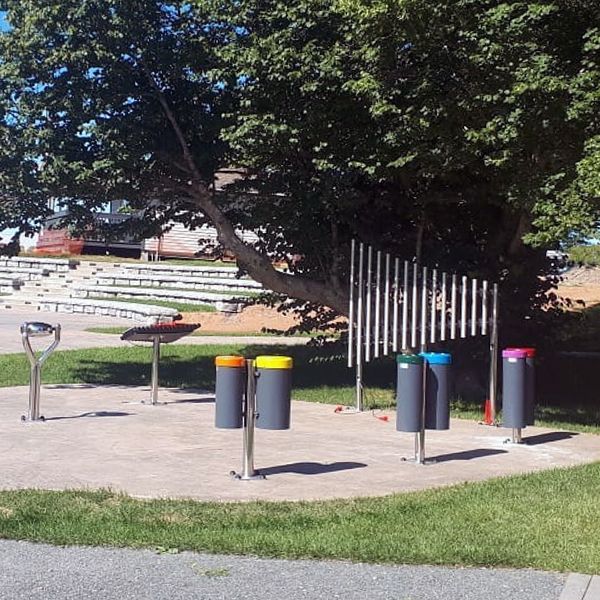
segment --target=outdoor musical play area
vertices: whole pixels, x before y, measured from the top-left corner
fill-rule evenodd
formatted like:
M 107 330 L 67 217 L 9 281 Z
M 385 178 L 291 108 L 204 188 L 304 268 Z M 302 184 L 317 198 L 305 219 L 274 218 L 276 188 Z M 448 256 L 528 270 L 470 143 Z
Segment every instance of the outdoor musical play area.
M 600 461 L 600 437 L 535 427 L 535 348 L 507 348 L 502 351 L 502 374 L 499 378 L 498 297 L 496 284 L 442 272 L 395 258 L 353 241 L 351 250 L 350 313 L 346 366 L 355 369 L 356 405 L 338 406 L 302 401 L 304 382 L 295 375 L 293 357 L 277 354 L 212 355 L 208 353 L 215 384 L 203 389 L 160 387 L 161 347 L 193 333 L 199 325 L 169 322 L 131 327 L 120 336 L 123 343 L 147 344 L 147 364 L 135 367 L 148 372 L 149 390 L 143 386 L 123 384 L 101 385 L 95 382 L 41 386 L 43 364 L 61 343 L 61 325 L 30 320 L 21 324 L 20 335 L 30 366 L 30 387 L 0 388 L 0 445 L 4 488 L 85 489 L 107 488 L 136 496 L 246 501 L 251 500 L 305 500 L 382 495 Z M 443 346 L 477 336 L 489 337 L 489 390 L 483 422 L 450 419 L 453 374 L 452 356 Z M 364 363 L 392 356 L 396 406 L 373 412 L 364 406 Z M 300 378 L 311 378 L 311 367 L 304 365 Z M 501 416 L 498 404 L 500 380 L 503 400 Z

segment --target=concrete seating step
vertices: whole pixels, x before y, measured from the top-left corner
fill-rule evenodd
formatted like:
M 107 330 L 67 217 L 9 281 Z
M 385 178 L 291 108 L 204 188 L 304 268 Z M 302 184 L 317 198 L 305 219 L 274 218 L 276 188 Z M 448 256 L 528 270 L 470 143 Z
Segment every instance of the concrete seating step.
M 204 277 L 195 277 L 146 273 L 138 275 L 126 273 L 120 274 L 116 273 L 108 275 L 97 274 L 97 284 L 107 286 L 114 285 L 124 287 L 132 286 L 162 288 L 178 288 L 196 290 L 230 291 L 243 293 L 244 291 L 253 292 L 259 292 L 263 289 L 261 284 L 255 281 L 247 279 Z
M 38 301 L 39 310 L 46 312 L 56 312 L 93 314 L 131 319 L 137 321 L 171 322 L 179 316 L 179 312 L 175 309 L 147 304 L 137 304 L 106 300 L 93 300 L 82 298 L 58 297 L 47 297 Z
M 106 297 L 107 299 L 132 298 L 148 299 L 150 303 L 152 299 L 173 302 L 194 304 L 225 305 L 231 305 L 227 312 L 237 312 L 241 303 L 239 299 L 243 298 L 243 294 L 237 298 L 230 295 L 205 291 L 177 290 L 165 290 L 153 288 L 132 287 L 92 286 L 87 285 L 83 286 L 72 286 L 70 295 L 75 298 Z

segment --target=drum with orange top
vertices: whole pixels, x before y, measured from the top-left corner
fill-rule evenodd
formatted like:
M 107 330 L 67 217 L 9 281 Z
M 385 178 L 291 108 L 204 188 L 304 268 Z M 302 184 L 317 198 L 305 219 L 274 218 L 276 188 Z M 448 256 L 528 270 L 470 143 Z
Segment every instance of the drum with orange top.
M 244 358 L 240 356 L 216 356 L 215 361 L 216 368 L 215 415 L 215 427 L 229 429 L 243 427 L 243 401 L 245 390 L 246 367 Z

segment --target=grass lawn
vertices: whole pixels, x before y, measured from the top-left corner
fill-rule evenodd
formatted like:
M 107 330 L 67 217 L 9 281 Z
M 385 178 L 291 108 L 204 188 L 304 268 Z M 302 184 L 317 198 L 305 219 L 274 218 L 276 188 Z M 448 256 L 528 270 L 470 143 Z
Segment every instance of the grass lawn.
M 236 267 L 235 261 L 223 261 L 215 260 L 215 261 L 199 259 L 165 259 L 158 262 L 150 262 L 134 258 L 123 257 L 112 255 L 90 255 L 64 254 L 58 255 L 33 252 L 22 252 L 18 256 L 39 258 L 72 259 L 81 261 L 98 262 L 125 263 L 138 263 L 141 265 L 153 265 L 166 263 L 168 264 L 189 266 L 193 267 L 198 266 Z
M 153 299 L 155 298 L 125 298 L 119 297 L 115 298 L 99 297 L 89 297 L 92 300 L 115 301 L 129 303 L 151 305 L 169 308 L 172 308 L 181 312 L 215 312 L 216 310 L 214 306 L 205 304 L 195 304 L 175 302 Z
M 353 405 L 355 401 L 354 375 L 352 370 L 347 368 L 344 355 L 334 345 L 330 350 L 301 346 L 272 346 L 246 345 L 236 344 L 203 346 L 197 345 L 164 345 L 161 352 L 160 382 L 163 387 L 214 389 L 214 356 L 222 354 L 241 354 L 252 357 L 261 354 L 284 354 L 294 357 L 294 399 L 339 405 Z M 129 385 L 148 385 L 150 380 L 151 350 L 149 346 L 124 345 L 117 348 L 99 348 L 80 350 L 57 351 L 49 358 L 42 371 L 43 383 L 87 383 Z M 364 395 L 366 409 L 394 408 L 395 402 L 395 362 L 388 358 L 365 366 L 365 381 L 379 382 L 365 388 Z M 541 407 L 537 411 L 537 425 L 582 432 L 600 433 L 600 414 L 597 409 Z M 27 385 L 29 380 L 29 365 L 23 353 L 0 355 L 0 386 Z M 452 417 L 478 420 L 482 418 L 482 407 L 456 400 L 452 405 Z
M 254 332 L 206 332 L 200 329 L 191 334 L 194 336 L 213 336 L 242 337 L 258 337 L 272 337 L 277 334 L 262 331 Z M 114 335 L 120 335 L 129 328 L 125 327 L 105 326 L 100 326 L 98 327 L 91 327 L 86 329 L 87 332 Z M 314 338 L 324 334 L 320 333 L 299 333 L 288 337 L 307 337 Z M 335 333 L 330 337 L 337 337 Z
M 600 245 L 589 245 L 587 246 L 576 246 L 569 249 L 568 254 L 570 260 L 576 263 L 580 263 L 591 266 L 600 266 Z
M 600 574 L 600 512 L 597 505 L 600 492 L 600 463 L 580 467 L 461 485 L 448 488 L 376 498 L 315 502 L 206 503 L 170 500 L 138 500 L 107 492 L 0 491 L 0 537 L 68 545 L 73 544 L 148 547 L 160 550 L 191 550 L 291 558 L 302 557 L 384 563 L 407 563 L 523 567 Z

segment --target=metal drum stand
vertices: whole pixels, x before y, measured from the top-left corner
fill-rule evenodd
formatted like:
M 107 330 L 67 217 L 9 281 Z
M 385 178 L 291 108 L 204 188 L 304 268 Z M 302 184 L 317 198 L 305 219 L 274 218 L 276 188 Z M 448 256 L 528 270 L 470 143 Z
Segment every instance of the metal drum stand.
M 22 415 L 21 420 L 29 422 L 40 421 L 44 421 L 44 417 L 40 415 L 41 368 L 44 363 L 60 343 L 60 338 L 61 328 L 60 324 L 52 325 L 41 322 L 27 322 L 22 324 L 20 328 L 23 346 L 31 365 L 30 376 L 29 404 L 27 415 Z M 54 333 L 54 341 L 42 353 L 38 359 L 31 345 L 30 338 L 35 337 L 47 337 L 52 335 Z

